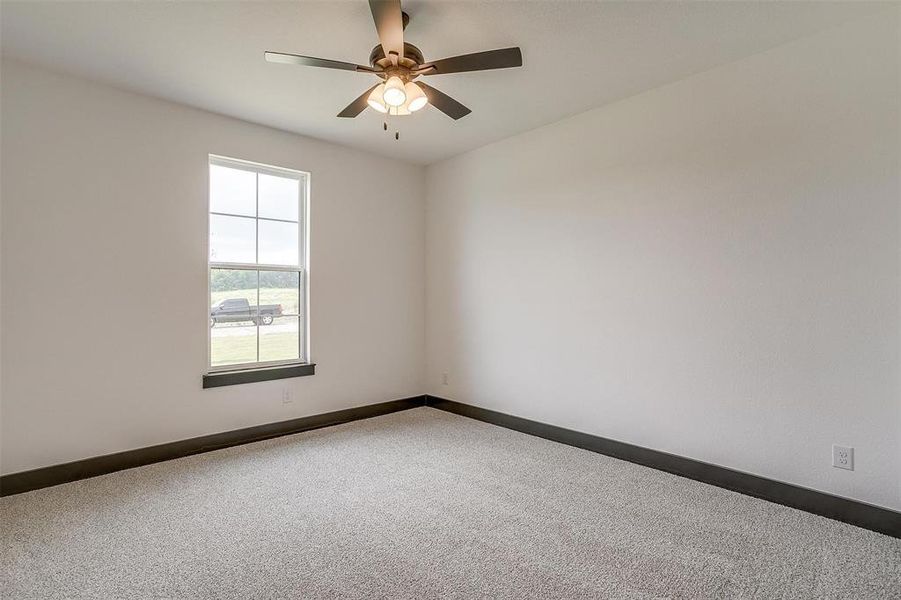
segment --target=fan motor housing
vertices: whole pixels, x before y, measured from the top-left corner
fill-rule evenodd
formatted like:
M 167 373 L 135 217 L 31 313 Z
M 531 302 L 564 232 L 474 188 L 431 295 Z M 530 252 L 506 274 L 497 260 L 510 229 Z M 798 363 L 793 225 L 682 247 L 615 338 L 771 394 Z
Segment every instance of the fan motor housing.
M 417 67 L 425 62 L 421 51 L 414 45 L 404 41 L 404 56 L 398 59 L 398 66 L 412 69 Z M 373 48 L 369 58 L 370 65 L 376 68 L 386 69 L 392 65 L 391 60 L 387 58 L 381 45 L 378 45 Z

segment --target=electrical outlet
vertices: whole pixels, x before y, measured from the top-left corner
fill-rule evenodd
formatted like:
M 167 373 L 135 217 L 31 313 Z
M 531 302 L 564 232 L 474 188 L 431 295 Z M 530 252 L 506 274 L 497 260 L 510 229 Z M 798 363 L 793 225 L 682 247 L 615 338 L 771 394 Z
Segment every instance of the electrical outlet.
M 832 466 L 838 468 L 850 470 L 854 470 L 854 448 L 836 445 L 832 445 Z
M 293 404 L 293 396 L 292 391 L 288 388 L 284 388 L 282 391 L 282 402 L 284 405 Z
M 442 373 L 442 385 L 448 385 L 449 383 L 449 376 L 447 372 Z

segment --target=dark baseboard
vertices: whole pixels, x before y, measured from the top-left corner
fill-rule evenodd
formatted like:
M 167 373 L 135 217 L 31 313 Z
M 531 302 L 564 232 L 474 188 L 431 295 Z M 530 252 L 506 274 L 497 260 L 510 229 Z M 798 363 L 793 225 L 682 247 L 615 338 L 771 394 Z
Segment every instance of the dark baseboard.
M 391 413 L 425 405 L 425 396 L 416 396 L 409 398 L 386 402 L 267 424 L 132 450 L 6 475 L 0 477 L 0 496 L 6 496 L 168 460 L 286 435 Z
M 901 539 L 901 513 L 885 508 L 853 500 L 679 456 L 542 423 L 454 401 L 428 396 L 426 402 L 429 406 L 528 434 L 628 461 L 826 517 Z
M 396 412 L 425 405 L 539 437 L 639 464 L 837 520 L 901 539 L 901 513 L 881 507 L 667 453 L 583 433 L 433 396 L 416 396 L 408 398 L 257 426 L 71 462 L 7 475 L 0 477 L 0 496 L 11 495 L 163 461 Z

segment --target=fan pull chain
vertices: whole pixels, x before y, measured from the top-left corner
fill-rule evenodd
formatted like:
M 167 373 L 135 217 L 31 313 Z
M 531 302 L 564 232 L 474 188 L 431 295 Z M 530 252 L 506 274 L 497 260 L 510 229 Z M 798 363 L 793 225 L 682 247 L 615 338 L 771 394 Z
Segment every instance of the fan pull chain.
M 388 125 L 388 121 L 391 121 L 390 116 L 391 115 L 387 116 L 385 121 L 383 121 L 383 131 L 387 132 L 389 128 Z M 399 139 L 399 130 L 395 130 L 394 136 L 396 141 L 400 140 Z
M 384 121 L 382 124 L 382 131 L 388 131 L 388 121 Z M 395 130 L 394 133 L 394 139 L 396 140 L 400 140 L 400 131 Z

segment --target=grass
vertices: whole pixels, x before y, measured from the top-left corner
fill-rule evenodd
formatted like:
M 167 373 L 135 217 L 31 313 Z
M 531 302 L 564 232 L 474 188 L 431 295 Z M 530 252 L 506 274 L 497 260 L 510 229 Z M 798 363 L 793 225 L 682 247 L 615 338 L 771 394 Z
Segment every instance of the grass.
M 247 327 L 254 332 L 248 335 L 234 335 L 219 337 L 211 337 L 211 348 L 212 366 L 219 366 L 257 362 L 257 338 L 254 327 Z M 297 359 L 299 355 L 299 335 L 297 331 L 289 332 L 263 333 L 264 327 L 261 327 L 259 349 L 260 353 L 259 362 Z
M 213 366 L 297 359 L 299 355 L 299 331 L 279 332 L 267 332 L 267 326 L 260 326 L 259 360 L 257 356 L 257 342 L 256 327 L 248 323 L 220 324 L 211 331 L 211 362 Z M 281 304 L 285 314 L 298 314 L 298 292 L 296 288 L 259 288 L 260 305 Z M 211 305 L 223 299 L 245 298 L 254 307 L 257 303 L 257 288 L 211 292 Z M 217 329 L 230 328 L 236 335 L 215 335 Z M 288 321 L 276 318 L 274 325 Z M 237 335 L 237 331 L 247 331 L 247 335 Z

